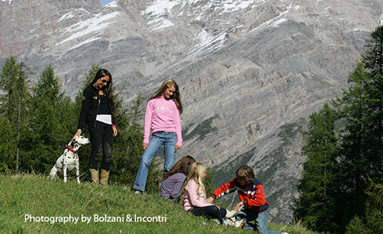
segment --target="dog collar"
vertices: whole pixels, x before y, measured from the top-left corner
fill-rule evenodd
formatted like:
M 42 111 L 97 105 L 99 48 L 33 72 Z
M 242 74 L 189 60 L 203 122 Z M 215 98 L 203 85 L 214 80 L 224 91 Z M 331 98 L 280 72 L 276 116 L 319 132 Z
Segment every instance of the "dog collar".
M 67 145 L 67 147 L 71 152 L 76 153 L 78 152 L 74 150 L 69 147 L 69 145 Z

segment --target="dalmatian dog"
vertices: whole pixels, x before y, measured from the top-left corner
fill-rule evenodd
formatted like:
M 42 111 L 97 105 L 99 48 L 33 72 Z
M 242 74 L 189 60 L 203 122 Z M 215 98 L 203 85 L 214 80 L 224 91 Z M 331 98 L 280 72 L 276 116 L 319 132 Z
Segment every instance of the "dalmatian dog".
M 76 136 L 75 138 L 71 140 L 67 146 L 67 149 L 65 149 L 63 154 L 58 158 L 49 175 L 50 179 L 54 179 L 57 173 L 61 168 L 63 173 L 64 183 L 66 183 L 67 179 L 67 169 L 71 170 L 76 167 L 76 179 L 79 184 L 80 184 L 79 172 L 79 158 L 77 152 L 81 146 L 90 143 L 89 139 L 82 136 Z

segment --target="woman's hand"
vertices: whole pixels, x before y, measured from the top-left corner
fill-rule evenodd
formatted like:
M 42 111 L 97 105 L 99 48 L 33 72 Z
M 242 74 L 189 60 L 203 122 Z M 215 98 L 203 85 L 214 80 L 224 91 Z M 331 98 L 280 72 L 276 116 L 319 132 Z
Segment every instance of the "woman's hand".
M 117 134 L 117 130 L 116 126 L 114 126 L 112 127 L 113 131 L 113 136 L 116 136 Z
M 148 143 L 143 143 L 143 148 L 145 151 L 148 146 Z
M 181 148 L 183 147 L 180 145 L 176 145 L 176 150 L 180 149 Z
M 79 137 L 81 135 L 82 131 L 81 129 L 78 129 L 72 138 L 72 140 L 78 136 Z

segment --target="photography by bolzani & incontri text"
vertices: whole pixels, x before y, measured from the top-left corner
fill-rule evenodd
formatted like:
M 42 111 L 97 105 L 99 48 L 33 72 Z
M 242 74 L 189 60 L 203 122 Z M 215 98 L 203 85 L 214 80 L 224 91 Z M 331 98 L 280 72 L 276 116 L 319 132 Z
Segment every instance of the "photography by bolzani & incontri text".
M 80 216 L 71 215 L 71 214 L 63 216 L 35 216 L 31 214 L 24 214 L 24 222 L 37 223 L 51 223 L 49 224 L 61 223 L 65 224 L 70 223 L 78 224 L 79 223 L 84 223 L 88 224 L 93 222 L 94 223 L 164 223 L 168 221 L 166 215 L 150 216 L 141 216 L 134 214 L 133 215 L 129 214 L 125 214 L 117 216 L 113 216 L 105 214 L 94 214 L 90 216 L 81 214 Z

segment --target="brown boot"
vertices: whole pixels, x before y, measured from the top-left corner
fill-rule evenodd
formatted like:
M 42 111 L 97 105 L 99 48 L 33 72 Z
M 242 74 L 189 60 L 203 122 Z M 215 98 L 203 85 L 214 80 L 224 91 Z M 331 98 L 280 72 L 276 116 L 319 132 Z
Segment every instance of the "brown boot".
M 99 184 L 99 171 L 94 169 L 90 169 L 91 178 L 93 183 L 95 184 Z
M 100 184 L 104 185 L 108 185 L 109 172 L 103 169 L 101 169 L 101 171 Z

